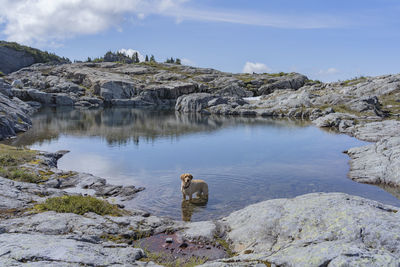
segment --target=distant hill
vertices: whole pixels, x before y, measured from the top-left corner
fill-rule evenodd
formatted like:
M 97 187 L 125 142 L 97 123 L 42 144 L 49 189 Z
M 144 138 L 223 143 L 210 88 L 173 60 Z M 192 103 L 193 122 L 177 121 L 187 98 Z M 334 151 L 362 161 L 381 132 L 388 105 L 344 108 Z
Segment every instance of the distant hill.
M 41 51 L 41 50 L 26 46 L 13 42 L 0 41 L 0 72 L 7 74 L 18 70 L 36 63 L 48 63 L 52 62 L 57 63 L 68 63 L 71 61 L 69 59 L 60 57 L 52 53 L 48 53 L 47 51 Z

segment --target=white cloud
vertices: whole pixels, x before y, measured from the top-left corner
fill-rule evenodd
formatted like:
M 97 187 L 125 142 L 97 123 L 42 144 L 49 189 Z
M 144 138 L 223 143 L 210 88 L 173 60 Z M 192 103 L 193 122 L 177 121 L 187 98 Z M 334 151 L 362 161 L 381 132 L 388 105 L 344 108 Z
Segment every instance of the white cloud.
M 119 24 L 127 18 L 133 18 L 145 21 L 148 15 L 153 14 L 174 18 L 178 23 L 186 20 L 209 21 L 286 28 L 322 28 L 344 26 L 341 19 L 322 14 L 292 15 L 252 13 L 233 10 L 216 10 L 197 8 L 191 8 L 189 2 L 194 0 L 115 0 L 111 1 L 91 0 L 0 0 L 0 19 L 5 25 L 2 33 L 6 35 L 8 40 L 29 44 L 35 43 L 40 44 L 48 44 L 52 41 L 61 41 L 79 35 L 95 34 L 113 27 L 121 31 Z
M 120 24 L 126 15 L 135 15 L 144 18 L 145 14 L 152 13 L 161 13 L 168 9 L 173 9 L 182 4 L 186 0 L 117 0 L 109 1 L 87 0 L 0 0 L 0 20 L 3 20 L 5 27 L 3 32 L 7 37 L 7 39 L 27 44 L 36 43 L 41 43 L 48 44 L 50 40 L 55 40 L 59 41 L 79 35 L 95 34 L 114 26 L 118 31 Z
M 136 52 L 138 53 L 138 57 L 140 62 L 146 61 L 145 60 L 145 56 L 142 55 L 139 51 L 132 49 L 128 48 L 130 49 L 120 49 L 118 52 L 125 54 L 127 56 L 132 57 L 132 55 Z
M 342 27 L 349 23 L 341 19 L 324 14 L 319 14 L 315 15 L 311 14 L 305 15 L 291 15 L 254 13 L 248 13 L 241 11 L 229 11 L 207 10 L 184 8 L 178 6 L 175 10 L 170 10 L 170 15 L 175 17 L 179 23 L 185 19 L 189 20 L 208 21 L 231 23 L 279 28 L 302 29 L 310 29 L 331 28 Z
M 182 58 L 181 62 L 183 65 L 196 66 L 196 64 L 191 60 L 186 58 Z
M 269 67 L 262 63 L 260 63 L 246 62 L 243 68 L 243 73 L 263 73 L 270 72 L 271 70 Z
M 317 73 L 320 75 L 333 75 L 339 73 L 339 70 L 335 69 L 337 68 L 330 67 L 332 68 L 328 68 L 327 70 L 321 70 Z

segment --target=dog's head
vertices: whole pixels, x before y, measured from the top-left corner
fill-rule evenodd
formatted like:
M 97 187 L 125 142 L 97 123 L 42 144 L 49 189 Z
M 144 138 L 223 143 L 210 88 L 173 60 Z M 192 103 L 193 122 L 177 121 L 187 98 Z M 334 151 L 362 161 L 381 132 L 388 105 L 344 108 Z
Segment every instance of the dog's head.
M 184 187 L 189 186 L 193 177 L 191 174 L 187 173 L 183 174 L 180 177 L 181 180 Z

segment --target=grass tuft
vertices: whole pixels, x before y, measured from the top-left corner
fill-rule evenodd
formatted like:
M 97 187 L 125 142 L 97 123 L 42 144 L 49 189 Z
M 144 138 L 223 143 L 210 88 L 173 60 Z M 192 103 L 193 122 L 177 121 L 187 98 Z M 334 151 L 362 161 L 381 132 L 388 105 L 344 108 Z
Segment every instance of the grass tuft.
M 74 213 L 80 215 L 82 215 L 88 212 L 93 212 L 99 215 L 123 216 L 124 211 L 120 209 L 115 205 L 110 204 L 106 201 L 98 199 L 94 197 L 88 196 L 63 196 L 61 197 L 56 197 L 47 199 L 44 203 L 35 205 L 34 209 L 41 212 L 48 211 L 55 211 L 61 213 Z
M 345 86 L 355 85 L 359 83 L 363 82 L 367 80 L 367 77 L 362 76 L 358 76 L 360 77 L 357 77 L 350 79 L 340 82 L 340 85 Z
M 37 152 L 32 150 L 19 148 L 14 147 L 1 144 L 0 145 L 0 166 L 17 166 L 23 164 L 28 163 L 34 160 L 36 156 Z
M 13 167 L 0 167 L 0 176 L 1 176 L 5 178 L 10 179 L 15 181 L 33 183 L 38 183 L 43 182 L 43 178 L 31 172 L 30 172 L 23 168 Z
M 225 250 L 229 257 L 232 257 L 237 255 L 237 253 L 233 252 L 230 246 L 227 241 L 221 238 L 216 237 L 215 242 L 220 244 Z
M 150 252 L 146 250 L 145 251 L 145 252 L 147 256 L 148 257 L 140 259 L 140 261 L 149 262 L 151 261 L 166 267 L 192 267 L 203 264 L 208 260 L 207 258 L 192 256 L 189 258 L 180 258 L 174 259 L 176 258 L 171 257 L 171 255 L 164 252 Z

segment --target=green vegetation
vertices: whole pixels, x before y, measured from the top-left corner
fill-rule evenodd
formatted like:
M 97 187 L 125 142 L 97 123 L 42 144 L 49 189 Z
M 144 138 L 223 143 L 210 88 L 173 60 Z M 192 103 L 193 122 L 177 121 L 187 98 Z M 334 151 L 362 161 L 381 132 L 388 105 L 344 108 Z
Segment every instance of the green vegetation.
M 367 77 L 361 76 L 357 77 L 347 80 L 339 82 L 342 86 L 346 86 L 355 85 L 362 82 L 366 81 Z
M 164 252 L 151 252 L 146 249 L 141 248 L 146 252 L 147 258 L 143 258 L 139 260 L 149 262 L 151 261 L 166 267 L 192 267 L 203 264 L 209 259 L 204 258 L 193 256 L 189 258 L 178 258 L 176 259 L 171 255 Z
M 0 77 L 4 77 L 5 75 L 1 70 L 0 73 Z
M 392 93 L 380 96 L 379 95 L 379 100 L 382 106 L 385 110 L 389 111 L 392 116 L 400 117 L 400 94 L 398 90 L 396 90 L 392 92 Z
M 322 81 L 318 80 L 307 79 L 306 83 L 307 81 L 307 83 L 318 84 L 322 84 Z
M 5 167 L 19 166 L 19 165 L 31 162 L 35 159 L 37 152 L 32 150 L 19 148 L 14 147 L 1 144 L 0 145 L 0 166 Z
M 241 74 L 236 77 L 241 80 L 246 84 L 250 84 L 254 79 L 250 74 Z
M 40 211 L 55 211 L 61 213 L 73 213 L 77 214 L 82 215 L 88 212 L 93 212 L 99 215 L 105 215 L 120 216 L 124 214 L 124 211 L 120 209 L 115 205 L 110 204 L 106 201 L 98 199 L 94 197 L 88 196 L 64 196 L 60 197 L 56 197 L 47 199 L 44 203 L 35 205 L 35 210 Z
M 289 75 L 289 73 L 281 72 L 277 73 L 268 73 L 266 74 L 272 77 L 280 77 L 284 76 Z
M 23 182 L 38 183 L 43 181 L 43 177 L 37 175 L 20 166 L 20 165 L 28 163 L 35 162 L 36 152 L 28 149 L 23 149 L 5 145 L 0 144 L 0 176 L 13 180 Z
M 1 176 L 5 178 L 21 182 L 35 183 L 39 183 L 43 181 L 43 178 L 31 172 L 26 170 L 25 168 L 11 167 L 0 167 L 0 176 Z
M 233 252 L 230 246 L 227 241 L 221 238 L 217 237 L 215 237 L 215 243 L 219 243 L 225 250 L 229 257 L 232 257 L 237 255 L 237 254 Z
M 120 52 L 115 52 L 109 51 L 102 57 L 91 59 L 89 56 L 86 62 L 92 62 L 96 63 L 103 62 L 113 62 L 127 64 L 133 64 L 140 63 L 139 56 L 137 52 L 134 53 L 131 57 L 125 54 Z M 156 62 L 153 55 L 152 54 L 149 61 L 149 59 L 148 55 L 146 55 L 145 62 Z
M 165 63 L 169 63 L 174 64 L 181 65 L 181 60 L 178 58 L 175 59 L 172 57 L 168 59 L 166 59 Z
M 42 51 L 28 46 L 21 45 L 15 42 L 10 42 L 0 41 L 0 46 L 10 48 L 17 51 L 21 51 L 25 52 L 30 55 L 34 58 L 36 63 L 46 63 L 50 62 L 65 63 L 70 63 L 70 60 L 67 58 L 62 57 L 62 58 L 53 53 L 50 53 L 46 51 Z

